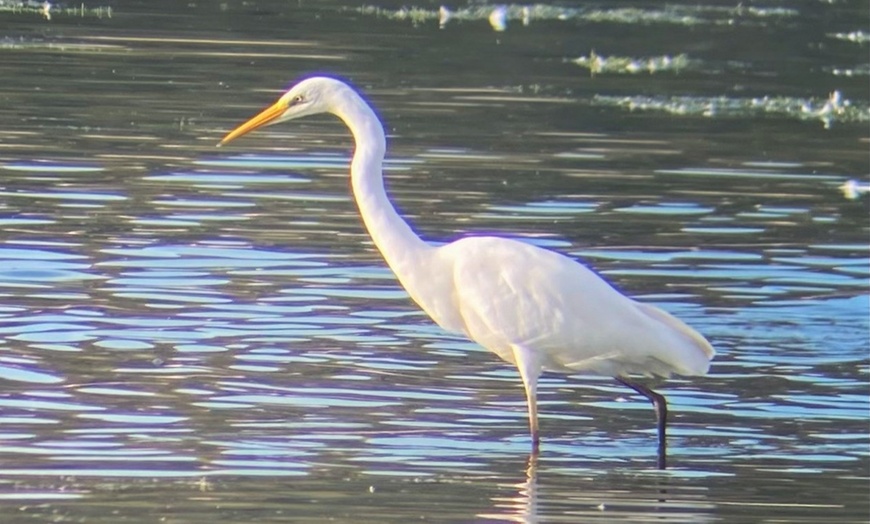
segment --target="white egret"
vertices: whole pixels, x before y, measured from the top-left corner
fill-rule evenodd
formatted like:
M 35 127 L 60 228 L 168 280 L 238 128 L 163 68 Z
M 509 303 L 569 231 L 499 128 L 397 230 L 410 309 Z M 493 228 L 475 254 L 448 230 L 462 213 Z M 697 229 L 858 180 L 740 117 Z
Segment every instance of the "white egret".
M 313 77 L 300 81 L 270 106 L 226 135 L 219 146 L 258 128 L 318 113 L 331 113 L 344 121 L 356 143 L 350 170 L 352 190 L 363 221 L 372 240 L 411 298 L 439 325 L 450 332 L 463 334 L 517 367 L 525 389 L 533 455 L 539 451 L 539 436 L 536 395 L 537 383 L 543 370 L 568 373 L 591 372 L 610 376 L 652 401 L 657 416 L 659 468 L 666 466 L 666 398 L 627 377 L 631 374 L 667 376 L 673 372 L 684 375 L 704 375 L 715 352 L 705 338 L 669 313 L 651 305 L 637 302 L 623 295 L 588 268 L 566 256 L 519 241 L 495 236 L 471 236 L 439 247 L 424 242 L 399 215 L 385 192 L 382 168 L 386 147 L 384 128 L 373 110 L 353 88 L 335 78 Z
M 441 5 L 439 9 L 439 28 L 444 29 L 451 18 L 452 18 L 453 14 L 450 9 L 443 5 Z
M 494 31 L 501 32 L 507 30 L 508 16 L 508 11 L 506 6 L 496 6 L 489 15 L 488 20 Z

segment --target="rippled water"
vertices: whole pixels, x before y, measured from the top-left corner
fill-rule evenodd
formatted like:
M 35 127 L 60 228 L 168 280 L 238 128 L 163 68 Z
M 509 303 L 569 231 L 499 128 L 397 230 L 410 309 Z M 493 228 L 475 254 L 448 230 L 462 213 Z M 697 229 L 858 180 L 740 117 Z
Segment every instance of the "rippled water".
M 856 2 L 734 7 L 532 6 L 526 26 L 522 6 L 506 6 L 504 31 L 491 27 L 494 6 L 452 6 L 454 17 L 440 28 L 433 6 L 321 4 L 310 6 L 263 1 L 182 6 L 173 2 L 130 3 L 105 16 L 0 12 L 13 25 L 0 35 L 4 79 L 0 86 L 0 503 L 4 521 L 86 520 L 92 522 L 184 521 L 509 522 L 782 522 L 866 522 L 870 435 L 868 194 L 868 114 L 866 6 Z M 653 415 L 647 403 L 606 377 L 545 375 L 540 388 L 543 454 L 530 464 L 524 397 L 516 372 L 483 349 L 437 328 L 407 298 L 364 234 L 346 181 L 351 137 L 328 117 L 272 128 L 215 150 L 218 137 L 269 102 L 294 78 L 311 70 L 342 74 L 364 89 L 388 125 L 391 153 L 386 172 L 392 196 L 420 234 L 437 243 L 484 231 L 510 236 L 577 256 L 629 294 L 675 313 L 710 338 L 719 352 L 708 377 L 656 382 L 671 403 L 670 471 L 656 472 Z M 650 69 L 648 61 L 682 56 L 691 67 Z M 584 67 L 577 57 L 610 58 L 614 69 Z

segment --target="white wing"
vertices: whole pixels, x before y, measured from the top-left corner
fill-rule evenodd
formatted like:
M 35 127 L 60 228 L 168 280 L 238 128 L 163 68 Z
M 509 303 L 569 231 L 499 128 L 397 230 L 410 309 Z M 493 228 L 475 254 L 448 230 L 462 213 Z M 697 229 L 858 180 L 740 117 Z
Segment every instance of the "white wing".
M 517 241 L 495 237 L 470 237 L 439 248 L 439 257 L 452 268 L 453 282 L 452 302 L 456 313 L 444 327 L 460 331 L 509 362 L 515 362 L 511 347 L 522 347 L 536 354 L 544 368 L 558 370 L 586 370 L 614 376 L 630 373 L 667 375 L 673 372 L 690 375 L 706 373 L 714 351 L 702 336 L 671 315 L 651 305 L 638 303 L 623 295 L 586 267 L 560 254 Z

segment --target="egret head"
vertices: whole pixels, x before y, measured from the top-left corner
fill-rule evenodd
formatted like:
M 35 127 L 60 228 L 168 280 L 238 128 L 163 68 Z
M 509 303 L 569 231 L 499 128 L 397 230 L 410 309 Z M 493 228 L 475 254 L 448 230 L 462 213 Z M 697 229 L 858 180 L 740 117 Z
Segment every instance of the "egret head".
M 337 79 L 326 77 L 312 77 L 303 80 L 296 84 L 280 97 L 275 103 L 233 130 L 224 137 L 218 145 L 222 145 L 236 138 L 259 128 L 319 113 L 334 112 L 334 103 L 340 99 L 339 95 L 341 91 L 350 89 L 347 85 Z

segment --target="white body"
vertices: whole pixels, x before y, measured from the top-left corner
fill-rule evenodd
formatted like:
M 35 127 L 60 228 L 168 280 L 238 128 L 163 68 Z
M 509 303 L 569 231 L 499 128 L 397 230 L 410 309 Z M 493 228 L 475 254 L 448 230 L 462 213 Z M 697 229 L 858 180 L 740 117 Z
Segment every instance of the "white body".
M 618 377 L 630 374 L 663 375 L 674 372 L 686 375 L 706 374 L 715 351 L 699 333 L 659 308 L 634 301 L 619 292 L 585 266 L 561 254 L 518 241 L 492 236 L 468 237 L 440 247 L 431 246 L 419 238 L 393 208 L 384 189 L 382 173 L 386 144 L 382 125 L 369 105 L 350 86 L 331 78 L 309 78 L 296 85 L 269 108 L 229 134 L 222 144 L 258 127 L 321 112 L 331 112 L 343 120 L 354 136 L 356 147 L 351 168 L 352 187 L 363 221 L 377 248 L 414 301 L 444 329 L 463 334 L 517 367 L 525 384 L 533 439 L 537 443 L 536 383 L 542 371 L 591 372 Z

